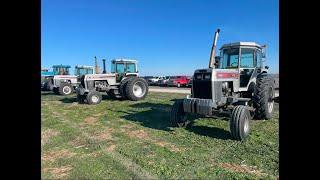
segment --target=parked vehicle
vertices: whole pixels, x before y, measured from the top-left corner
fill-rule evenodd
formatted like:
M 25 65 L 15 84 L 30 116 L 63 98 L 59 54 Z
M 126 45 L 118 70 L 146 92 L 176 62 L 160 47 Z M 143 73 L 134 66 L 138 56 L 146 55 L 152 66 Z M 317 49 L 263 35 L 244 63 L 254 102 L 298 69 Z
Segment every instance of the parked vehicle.
M 165 76 L 155 76 L 152 78 L 148 79 L 148 84 L 151 85 L 158 85 L 159 81 L 165 78 L 163 77 Z
M 192 87 L 193 81 L 193 75 L 190 79 L 189 83 L 188 81 L 187 87 Z
M 165 76 L 163 79 L 158 81 L 158 85 L 161 86 L 167 86 L 167 84 L 169 80 L 171 77 L 169 76 Z
M 177 86 L 175 87 L 187 86 L 187 85 L 190 80 L 187 76 L 175 76 L 171 78 L 168 81 L 167 85 L 170 86 Z

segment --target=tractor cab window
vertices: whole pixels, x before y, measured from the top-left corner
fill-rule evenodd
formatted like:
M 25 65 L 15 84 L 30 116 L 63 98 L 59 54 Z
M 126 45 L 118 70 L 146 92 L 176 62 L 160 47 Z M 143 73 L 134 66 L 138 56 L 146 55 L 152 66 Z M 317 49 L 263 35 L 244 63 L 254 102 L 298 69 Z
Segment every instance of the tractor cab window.
M 256 62 L 257 60 L 257 66 L 262 67 L 262 54 L 261 50 L 257 50 L 256 53 L 256 58 L 257 56 L 256 60 L 257 58 Z
M 125 71 L 125 64 L 123 63 L 117 63 L 116 66 L 116 72 L 119 73 L 124 73 Z
M 256 67 L 256 58 L 254 57 L 255 49 L 249 48 L 241 48 L 241 60 L 240 67 L 243 68 L 252 68 Z
M 127 63 L 127 67 L 126 72 L 129 73 L 135 73 L 136 71 L 136 67 L 134 63 Z
M 91 69 L 80 68 L 78 69 L 77 70 L 76 75 L 83 76 L 81 75 L 89 74 L 93 74 L 93 70 Z
M 59 68 L 59 74 L 64 75 L 68 75 L 69 73 L 69 69 L 67 68 L 61 68 L 63 67 Z
M 238 68 L 239 52 L 239 48 L 231 48 L 229 49 L 225 49 L 222 51 L 222 55 L 220 61 L 220 68 L 223 69 L 229 69 Z

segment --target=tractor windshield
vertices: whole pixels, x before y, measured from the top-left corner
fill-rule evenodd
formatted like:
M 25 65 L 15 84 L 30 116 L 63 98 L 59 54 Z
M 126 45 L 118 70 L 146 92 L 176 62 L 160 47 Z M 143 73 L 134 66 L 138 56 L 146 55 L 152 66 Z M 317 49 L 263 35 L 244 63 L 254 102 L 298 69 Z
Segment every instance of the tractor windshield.
M 229 69 L 238 68 L 239 52 L 239 48 L 234 48 L 230 49 L 224 49 L 222 52 L 221 60 L 220 61 L 220 69 Z
M 69 68 L 61 67 L 54 67 L 53 70 L 55 75 L 69 75 Z
M 111 68 L 111 72 L 114 73 L 135 73 L 136 71 L 136 67 L 135 63 L 112 63 Z
M 136 71 L 136 67 L 134 63 L 127 63 L 126 66 L 127 64 L 126 71 L 128 73 L 135 73 Z
M 241 60 L 240 67 L 243 68 L 252 68 L 256 67 L 257 63 L 255 56 L 254 58 L 255 49 L 249 48 L 241 48 Z
M 80 76 L 88 74 L 93 74 L 93 69 L 83 68 L 79 68 L 77 69 L 75 74 L 78 76 Z

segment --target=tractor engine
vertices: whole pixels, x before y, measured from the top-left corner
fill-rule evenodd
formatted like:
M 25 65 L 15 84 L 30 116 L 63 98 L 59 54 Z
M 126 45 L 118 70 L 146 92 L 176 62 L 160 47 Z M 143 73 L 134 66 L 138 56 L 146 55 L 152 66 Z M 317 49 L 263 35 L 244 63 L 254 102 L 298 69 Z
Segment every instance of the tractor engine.
M 200 69 L 195 71 L 193 78 L 192 94 L 192 98 L 204 99 L 208 100 L 212 100 L 213 107 L 224 106 L 227 102 L 227 98 L 234 95 L 239 89 L 235 88 L 239 82 L 239 75 L 238 71 L 229 69 L 213 69 L 209 68 L 207 69 Z
M 106 81 L 95 81 L 95 88 L 99 91 L 107 90 L 109 85 L 108 84 Z

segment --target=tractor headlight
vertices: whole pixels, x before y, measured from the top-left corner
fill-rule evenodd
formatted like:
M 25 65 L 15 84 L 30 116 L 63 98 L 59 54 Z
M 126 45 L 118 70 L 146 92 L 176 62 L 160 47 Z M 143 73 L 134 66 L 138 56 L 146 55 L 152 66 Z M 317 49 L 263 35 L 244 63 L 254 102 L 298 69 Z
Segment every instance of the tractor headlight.
M 201 78 L 202 80 L 202 74 L 197 74 L 196 77 L 196 79 L 200 80 Z
M 208 79 L 206 80 L 211 79 L 211 74 L 205 74 L 204 77 L 204 79 Z

